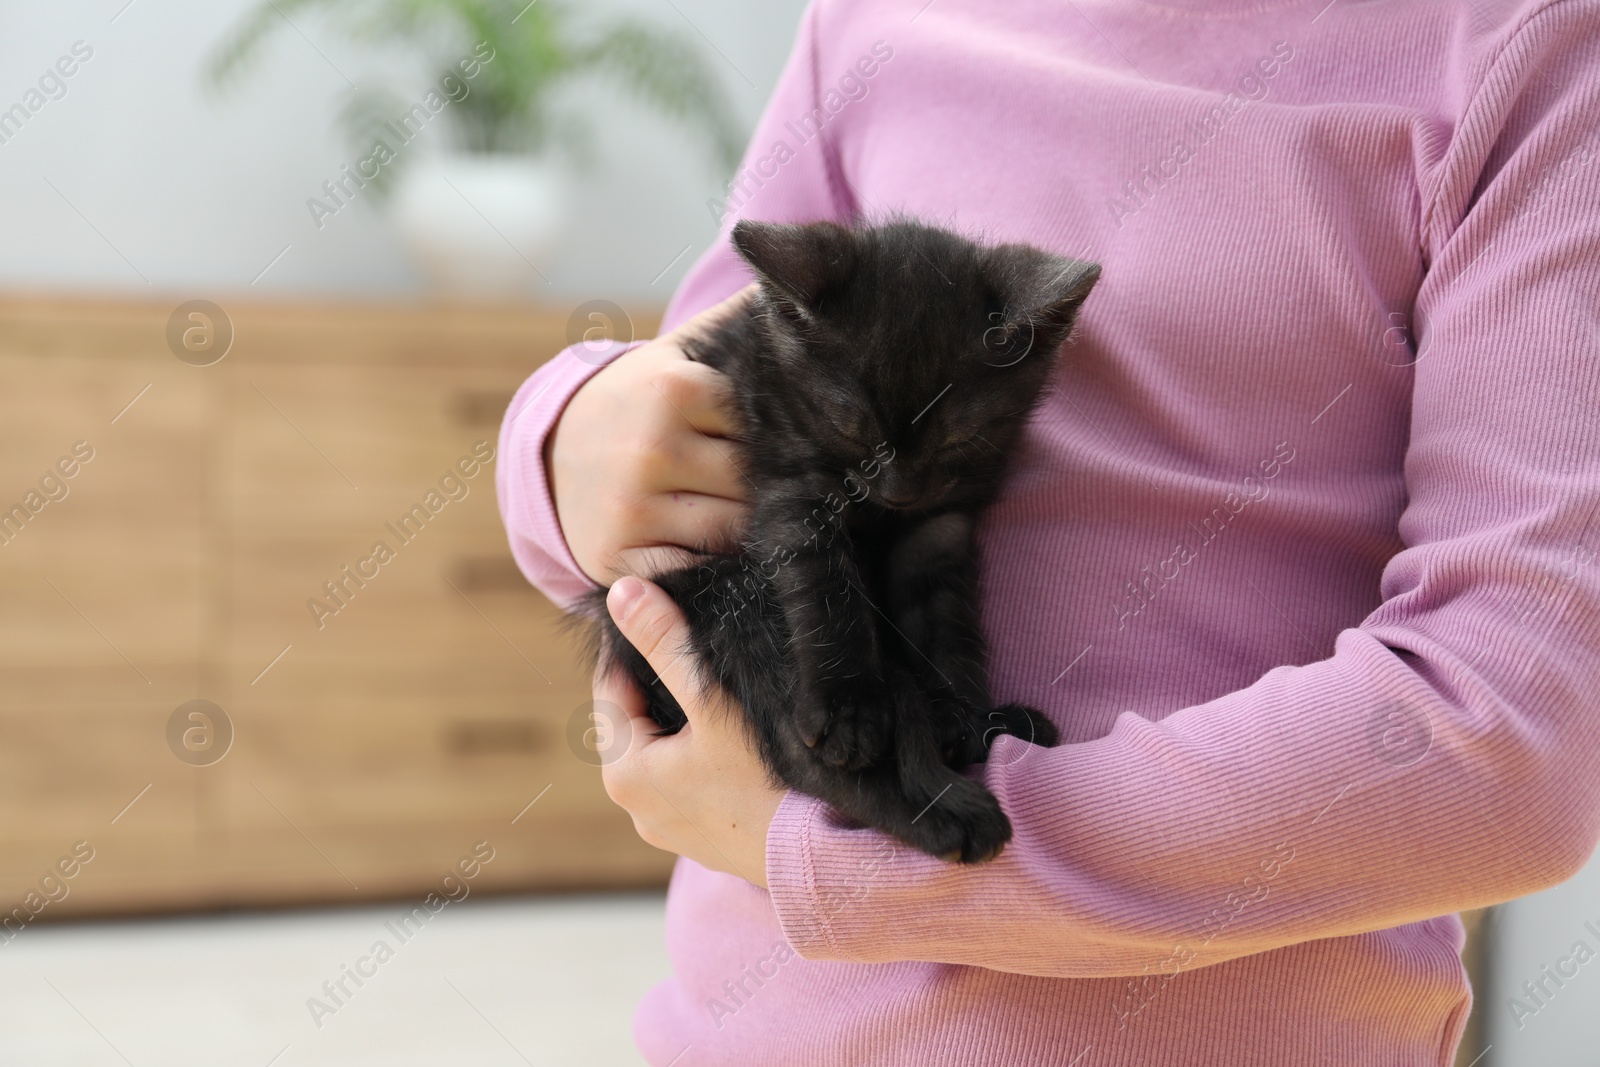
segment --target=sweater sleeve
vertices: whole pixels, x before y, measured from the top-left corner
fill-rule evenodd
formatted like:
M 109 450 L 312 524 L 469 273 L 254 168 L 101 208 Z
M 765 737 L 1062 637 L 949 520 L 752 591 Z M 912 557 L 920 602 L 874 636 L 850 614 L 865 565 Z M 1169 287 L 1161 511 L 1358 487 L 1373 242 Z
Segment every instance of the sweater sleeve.
M 1600 826 L 1600 384 L 1600 88 L 1582 42 L 1600 39 L 1595 5 L 1551 4 L 1523 24 L 1489 66 L 1424 190 L 1427 276 L 1415 300 L 1412 430 L 1403 470 L 1409 498 L 1398 529 L 1404 547 L 1384 568 L 1381 606 L 1338 638 L 1329 659 L 1273 669 L 1249 687 L 1152 721 L 1124 711 L 1106 737 L 1048 750 L 1001 737 L 982 775 L 1014 822 L 1014 842 L 992 863 L 965 867 L 930 858 L 870 830 L 841 827 L 820 802 L 792 793 L 782 803 L 767 840 L 770 894 L 787 939 L 804 958 L 872 962 L 921 959 L 1043 976 L 1099 977 L 1178 972 L 1306 941 L 1381 930 L 1534 892 L 1572 876 L 1592 853 Z
M 578 344 L 568 348 L 542 366 L 516 392 L 502 422 L 498 440 L 496 479 L 497 498 L 513 557 L 528 581 L 556 603 L 564 606 L 596 586 L 575 561 L 562 534 L 543 459 L 546 440 L 572 396 L 609 362 L 639 344 L 633 343 L 597 357 Z
M 819 59 L 816 42 L 818 13 L 814 4 L 803 14 L 797 40 L 739 167 L 722 196 L 706 204 L 721 225 L 716 239 L 687 274 L 668 307 L 661 326 L 664 333 L 743 288 L 753 279 L 726 238 L 734 223 L 744 217 L 776 222 L 797 222 L 846 218 L 849 211 L 841 206 L 836 158 L 826 131 L 803 143 L 788 128 L 816 111 Z M 522 385 L 508 409 L 500 431 L 496 484 L 501 513 L 515 561 L 529 581 L 558 604 L 566 604 L 597 585 L 579 569 L 563 537 L 546 476 L 543 455 L 546 441 L 572 396 L 607 364 L 637 344 L 596 355 L 577 344 L 555 356 Z

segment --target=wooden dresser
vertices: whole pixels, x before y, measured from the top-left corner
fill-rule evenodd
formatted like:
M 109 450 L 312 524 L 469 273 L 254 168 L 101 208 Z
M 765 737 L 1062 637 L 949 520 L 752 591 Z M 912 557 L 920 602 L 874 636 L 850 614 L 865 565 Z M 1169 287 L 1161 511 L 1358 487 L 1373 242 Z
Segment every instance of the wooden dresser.
M 481 840 L 495 851 L 472 885 L 493 891 L 661 885 L 671 858 L 642 844 L 569 742 L 569 723 L 583 716 L 589 689 L 550 605 L 515 571 L 497 514 L 492 463 L 466 479 L 457 462 L 495 443 L 500 418 L 519 382 L 566 343 L 567 315 L 462 307 L 280 305 L 223 301 L 235 335 L 224 359 L 202 367 L 180 360 L 168 344 L 168 322 L 179 300 L 143 304 L 12 298 L 0 300 L 0 508 L 24 507 L 0 533 L 0 912 L 20 906 L 79 841 L 94 853 L 37 916 L 420 897 Z M 214 760 L 224 725 L 173 713 L 192 699 L 213 702 L 233 725 L 231 748 Z M 394 553 L 379 565 L 371 552 L 380 540 Z

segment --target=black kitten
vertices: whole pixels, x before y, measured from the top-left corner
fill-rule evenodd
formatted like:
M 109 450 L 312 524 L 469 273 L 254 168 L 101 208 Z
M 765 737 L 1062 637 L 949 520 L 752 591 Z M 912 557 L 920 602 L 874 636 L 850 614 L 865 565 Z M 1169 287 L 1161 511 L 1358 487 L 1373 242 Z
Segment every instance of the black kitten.
M 1055 727 L 1033 708 L 991 705 L 976 599 L 975 520 L 997 493 L 1006 461 L 1100 268 L 1017 243 L 984 249 L 956 235 L 907 220 L 856 230 L 829 223 L 790 226 L 742 222 L 731 239 L 761 283 L 747 311 L 687 346 L 690 357 L 729 375 L 741 415 L 741 469 L 751 487 L 749 527 L 737 554 L 697 554 L 699 561 L 652 577 L 684 610 L 706 675 L 740 700 L 775 779 L 931 854 L 973 862 L 991 858 L 1010 840 L 1011 826 L 991 792 L 957 771 L 986 757 L 992 737 L 1005 731 L 1047 746 L 1056 743 Z M 597 623 L 601 659 L 626 669 L 646 692 L 653 719 L 670 733 L 686 722 L 680 706 L 610 620 L 600 590 L 581 609 Z

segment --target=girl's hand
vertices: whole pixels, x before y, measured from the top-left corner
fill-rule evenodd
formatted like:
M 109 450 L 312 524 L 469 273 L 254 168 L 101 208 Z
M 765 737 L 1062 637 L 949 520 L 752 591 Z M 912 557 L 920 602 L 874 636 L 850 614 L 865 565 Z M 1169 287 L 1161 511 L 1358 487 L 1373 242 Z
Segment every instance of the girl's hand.
M 656 724 L 648 717 L 643 693 L 622 673 L 596 674 L 593 699 L 617 705 L 627 714 L 627 725 L 615 734 L 625 747 L 621 755 L 603 761 L 602 774 L 609 797 L 631 815 L 640 837 L 652 846 L 690 858 L 705 867 L 742 877 L 754 884 L 766 888 L 765 848 L 768 829 L 786 790 L 775 784 L 757 752 L 740 707 L 724 689 L 702 691 L 695 676 L 695 665 L 682 650 L 688 648 L 688 624 L 674 602 L 658 586 L 627 576 L 613 584 L 606 604 L 619 629 L 647 659 L 685 711 L 689 724 L 675 735 L 655 737 Z
M 664 546 L 726 548 L 745 515 L 743 480 L 734 464 L 727 383 L 723 374 L 686 358 L 681 342 L 745 305 L 754 285 L 680 325 L 677 329 L 623 355 L 593 376 L 570 400 L 545 444 L 546 469 L 563 535 L 579 567 L 594 581 L 608 586 L 622 573 L 651 573 L 650 557 Z

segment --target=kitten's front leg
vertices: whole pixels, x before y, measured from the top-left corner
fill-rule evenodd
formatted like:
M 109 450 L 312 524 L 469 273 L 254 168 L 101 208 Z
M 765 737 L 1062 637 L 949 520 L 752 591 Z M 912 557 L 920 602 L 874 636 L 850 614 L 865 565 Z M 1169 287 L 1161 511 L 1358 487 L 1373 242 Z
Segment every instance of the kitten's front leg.
M 817 532 L 814 519 L 812 530 L 796 547 L 783 549 L 774 565 L 774 580 L 791 633 L 798 680 L 793 714 L 801 735 L 826 764 L 858 769 L 876 763 L 885 755 L 893 728 L 893 708 L 888 698 L 875 608 L 869 601 L 848 537 L 835 525 Z M 803 520 L 792 528 L 806 530 Z
M 904 645 L 903 660 L 928 688 L 932 723 L 947 758 L 957 765 L 983 761 L 994 738 L 1009 732 L 1041 746 L 1055 745 L 1058 736 L 1052 723 L 1039 712 L 1021 705 L 992 706 L 987 679 L 987 649 L 977 609 L 977 564 L 973 516 L 960 512 L 949 512 L 926 519 L 902 533 L 890 555 L 888 570 L 888 612 Z

